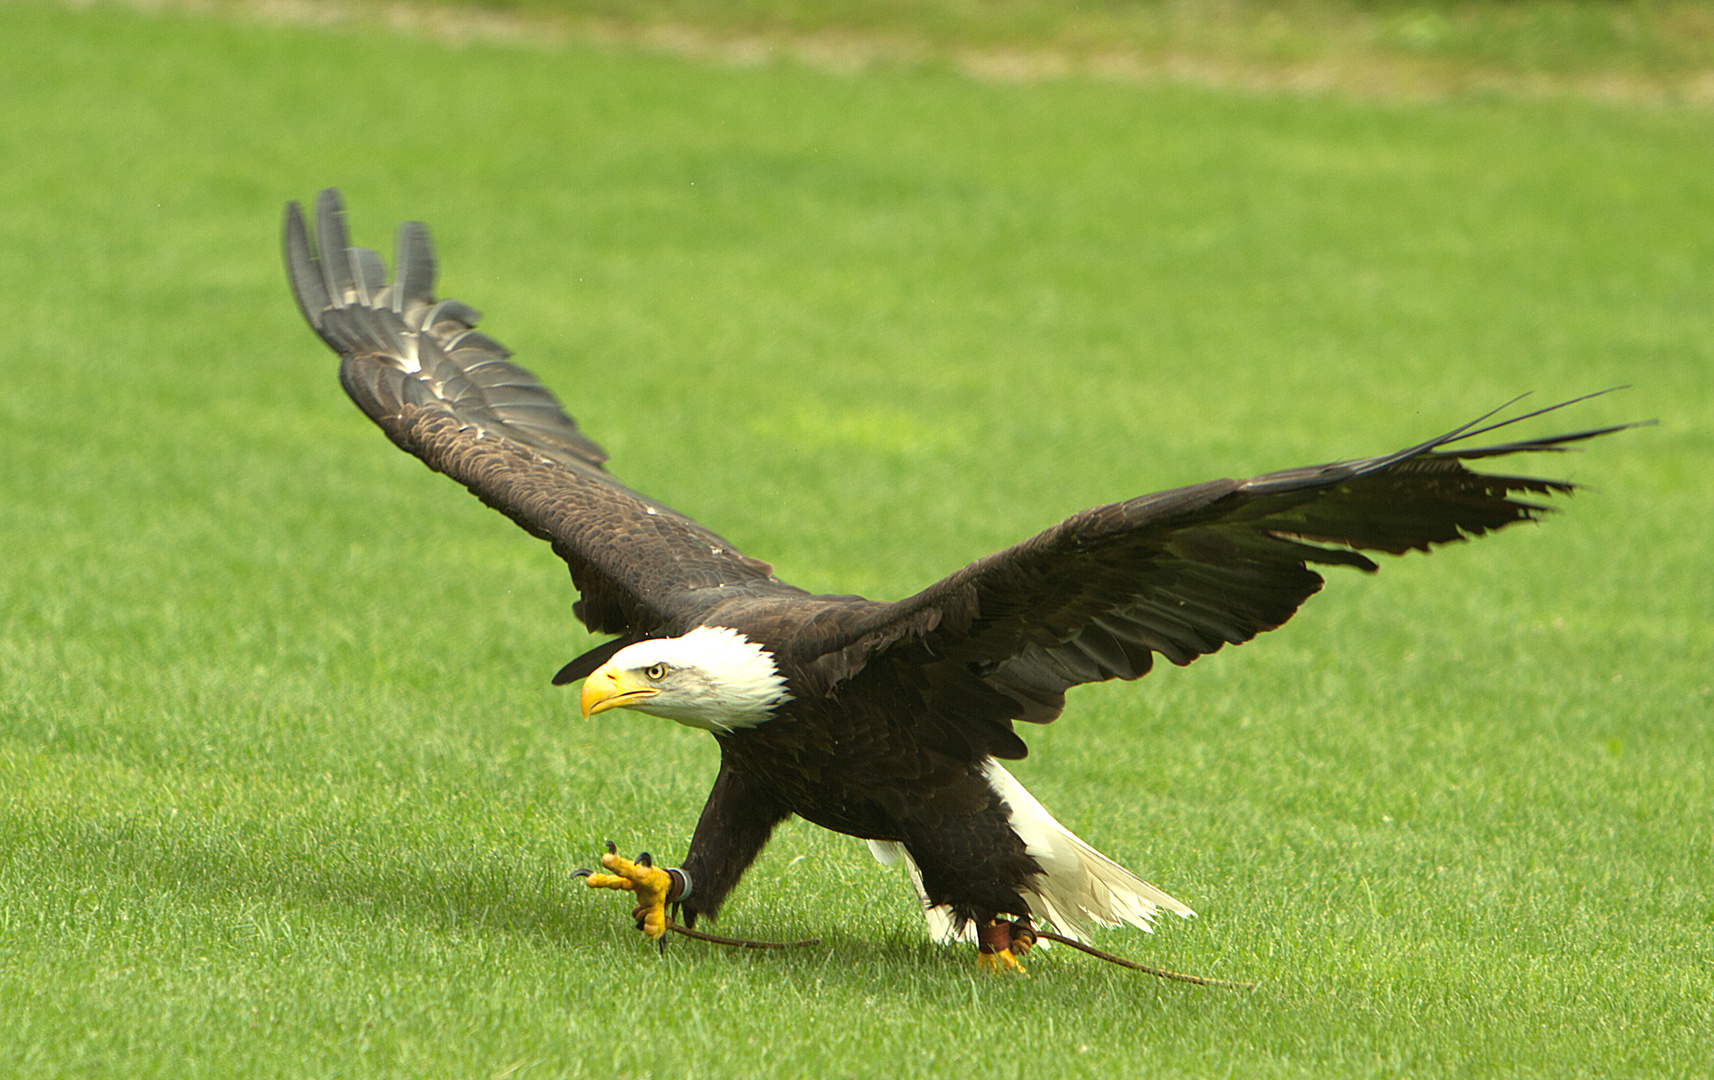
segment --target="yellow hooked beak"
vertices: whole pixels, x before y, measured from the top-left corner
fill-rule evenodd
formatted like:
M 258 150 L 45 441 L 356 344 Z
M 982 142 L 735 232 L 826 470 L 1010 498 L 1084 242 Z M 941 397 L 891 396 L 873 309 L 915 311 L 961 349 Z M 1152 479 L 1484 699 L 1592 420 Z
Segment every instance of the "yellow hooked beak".
M 659 689 L 645 683 L 633 672 L 618 670 L 607 663 L 585 678 L 580 697 L 580 707 L 584 719 L 611 709 L 631 706 L 656 696 L 660 693 Z

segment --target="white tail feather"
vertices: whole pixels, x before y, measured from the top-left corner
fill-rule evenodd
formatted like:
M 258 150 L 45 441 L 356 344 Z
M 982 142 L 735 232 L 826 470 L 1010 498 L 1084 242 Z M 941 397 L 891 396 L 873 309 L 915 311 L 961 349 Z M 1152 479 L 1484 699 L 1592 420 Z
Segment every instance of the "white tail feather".
M 1095 923 L 1107 927 L 1128 923 L 1150 932 L 1161 909 L 1188 919 L 1195 913 L 1187 906 L 1134 875 L 1088 845 L 1059 822 L 998 762 L 990 758 L 984 765 L 986 778 L 1011 809 L 1010 825 L 1042 868 L 1042 874 L 1023 885 L 1022 891 L 1033 919 L 1077 941 L 1087 940 Z M 901 844 L 870 840 L 871 853 L 885 865 L 904 858 L 914 887 L 922 901 L 931 936 L 940 941 L 974 940 L 974 927 L 958 931 L 947 907 L 930 905 L 917 867 Z

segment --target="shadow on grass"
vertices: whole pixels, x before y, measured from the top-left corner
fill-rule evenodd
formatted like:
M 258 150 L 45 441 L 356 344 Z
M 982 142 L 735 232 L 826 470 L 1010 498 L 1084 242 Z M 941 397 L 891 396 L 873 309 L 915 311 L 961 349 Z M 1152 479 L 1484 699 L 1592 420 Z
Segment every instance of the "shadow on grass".
M 169 934 L 185 943 L 254 947 L 259 936 L 291 939 L 286 951 L 304 950 L 317 937 L 347 939 L 409 933 L 457 944 L 478 936 L 496 936 L 587 960 L 598 953 L 604 965 L 651 961 L 658 953 L 630 924 L 629 897 L 589 891 L 552 860 L 472 846 L 370 847 L 354 843 L 350 834 L 320 843 L 302 831 L 282 831 L 267 838 L 140 817 L 78 818 L 39 810 L 0 816 L 0 837 L 9 851 L 13 885 L 27 881 L 41 925 L 108 922 L 119 935 Z M 964 944 L 943 946 L 878 926 L 867 936 L 860 925 L 836 924 L 838 905 L 828 905 L 826 920 L 795 919 L 763 925 L 732 917 L 702 928 L 737 937 L 785 941 L 818 938 L 818 945 L 776 950 L 740 949 L 672 935 L 667 949 L 673 958 L 728 973 L 735 965 L 808 985 L 832 979 L 907 992 L 897 975 L 904 971 L 933 983 L 962 983 L 976 971 L 973 948 Z M 1067 980 L 1055 993 L 1111 994 L 1113 986 L 1182 988 L 1057 950 L 1032 959 L 1032 970 Z M 289 933 L 269 934 L 265 925 L 293 925 Z M 813 914 L 817 897 L 805 893 L 803 904 Z

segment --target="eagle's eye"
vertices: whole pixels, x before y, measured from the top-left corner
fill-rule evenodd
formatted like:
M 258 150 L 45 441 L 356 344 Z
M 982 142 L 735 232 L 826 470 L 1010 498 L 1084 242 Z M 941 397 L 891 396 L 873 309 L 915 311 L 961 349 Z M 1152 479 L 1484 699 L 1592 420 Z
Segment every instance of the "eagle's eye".
M 650 666 L 644 670 L 644 674 L 647 679 L 651 681 L 659 681 L 664 678 L 668 670 L 668 666 L 662 663 L 657 663 Z

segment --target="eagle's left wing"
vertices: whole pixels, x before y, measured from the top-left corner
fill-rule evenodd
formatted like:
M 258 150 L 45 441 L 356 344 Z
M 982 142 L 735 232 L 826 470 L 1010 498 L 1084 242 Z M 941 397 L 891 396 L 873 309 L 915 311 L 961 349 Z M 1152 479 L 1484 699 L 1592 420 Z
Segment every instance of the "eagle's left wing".
M 1484 447 L 1459 446 L 1463 441 L 1551 409 L 1482 427 L 1482 419 L 1414 447 L 1381 457 L 1288 470 L 1241 480 L 1220 480 L 1089 509 L 1013 547 L 981 559 L 912 597 L 867 614 L 822 644 L 826 679 L 860 678 L 871 665 L 957 666 L 960 678 L 920 682 L 931 699 L 938 685 L 957 687 L 965 710 L 1042 723 L 1058 717 L 1069 686 L 1115 678 L 1135 679 L 1149 672 L 1156 654 L 1180 665 L 1284 624 L 1324 583 L 1314 564 L 1378 568 L 1361 550 L 1403 554 L 1535 519 L 1549 508 L 1529 497 L 1571 492 L 1575 485 L 1550 479 L 1481 473 L 1465 467 L 1468 460 L 1525 452 L 1552 451 L 1632 425 L 1623 425 Z M 970 674 L 992 695 L 978 706 Z

